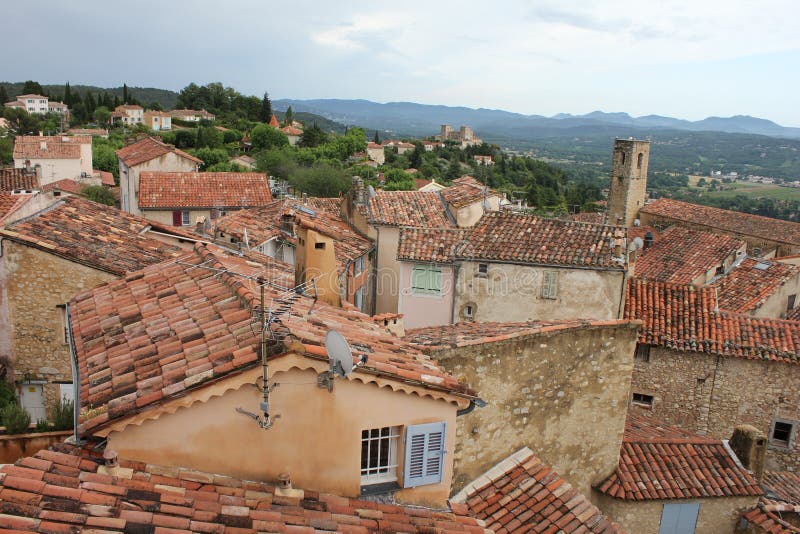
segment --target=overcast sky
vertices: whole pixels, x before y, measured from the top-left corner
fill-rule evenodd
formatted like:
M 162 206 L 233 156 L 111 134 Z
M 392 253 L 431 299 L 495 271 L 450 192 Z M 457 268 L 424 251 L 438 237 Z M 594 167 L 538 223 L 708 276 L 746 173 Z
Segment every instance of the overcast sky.
M 43 83 L 84 83 L 103 86 L 148 86 L 179 90 L 192 81 L 200 83 L 219 81 L 246 94 L 270 93 L 271 98 L 361 98 L 379 102 L 398 101 L 503 109 L 527 114 L 586 113 L 594 110 L 627 112 L 633 115 L 659 114 L 694 120 L 709 116 L 754 115 L 788 126 L 800 126 L 800 4 L 795 0 L 661 0 L 657 2 L 617 0 L 450 1 L 415 1 L 389 2 L 220 0 L 175 1 L 27 0 L 3 5 L 5 25 L 0 33 L 0 80 L 9 81 L 37 80 Z

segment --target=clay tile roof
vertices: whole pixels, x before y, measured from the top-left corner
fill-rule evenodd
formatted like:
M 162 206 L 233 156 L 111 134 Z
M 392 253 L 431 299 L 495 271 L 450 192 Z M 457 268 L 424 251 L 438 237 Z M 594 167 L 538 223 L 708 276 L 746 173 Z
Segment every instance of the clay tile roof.
M 13 152 L 14 159 L 81 159 L 81 145 L 87 142 L 91 143 L 91 138 L 82 136 L 18 136 L 15 140 Z
M 258 173 L 215 172 L 140 172 L 139 208 L 144 209 L 202 208 L 234 208 L 263 206 L 273 201 L 270 190 L 268 175 Z
M 737 266 L 718 280 L 714 285 L 718 291 L 718 302 L 721 309 L 743 313 L 749 312 L 759 307 L 783 285 L 792 280 L 797 280 L 800 275 L 800 267 L 784 263 L 759 259 L 746 258 Z
M 428 352 L 507 340 L 531 335 L 576 329 L 618 325 L 632 325 L 638 327 L 639 321 L 617 320 L 599 321 L 578 319 L 574 320 L 510 322 L 501 323 L 495 322 L 476 322 L 466 321 L 453 324 L 420 328 L 407 330 L 403 339 L 420 347 L 423 351 Z
M 276 200 L 269 204 L 256 208 L 241 209 L 219 218 L 214 223 L 215 231 L 234 237 L 241 242 L 244 238 L 244 232 L 246 228 L 251 247 L 258 246 L 271 239 L 281 235 L 281 218 L 283 201 Z
M 795 472 L 783 471 L 765 471 L 761 484 L 765 492 L 765 499 L 774 502 L 780 501 L 794 505 L 800 505 L 800 474 Z
M 570 215 L 569 219 L 575 222 L 580 222 L 596 224 L 604 224 L 606 217 L 605 213 L 601 212 L 581 212 L 579 213 L 574 213 Z
M 666 198 L 661 198 L 641 208 L 640 212 L 654 216 L 672 219 L 727 232 L 795 245 L 800 245 L 800 224 L 761 216 L 694 204 Z
M 630 279 L 628 282 L 624 318 L 643 320 L 643 326 L 639 333 L 639 343 L 663 346 L 672 350 L 696 352 L 758 360 L 782 361 L 789 363 L 800 363 L 800 323 L 793 321 L 752 317 L 748 315 L 723 311 L 718 311 L 714 288 Z
M 635 276 L 658 281 L 688 284 L 717 266 L 746 246 L 744 241 L 732 237 L 676 226 L 672 226 L 663 232 L 655 243 L 642 251 L 635 264 Z
M 185 152 L 152 137 L 148 137 L 115 151 L 117 156 L 128 167 L 135 166 L 159 157 L 171 152 L 179 156 L 199 164 L 203 163 L 201 160 Z
M 6 217 L 14 212 L 33 196 L 29 194 L 15 194 L 5 191 L 0 191 L 0 222 L 4 220 Z
M 17 96 L 17 99 L 48 99 L 48 97 L 36 94 L 23 94 L 25 95 L 21 95 Z
M 100 270 L 119 275 L 162 261 L 179 253 L 181 249 L 142 234 L 152 225 L 149 221 L 123 212 L 115 208 L 103 205 L 78 197 L 66 197 L 40 212 L 10 224 L 0 231 L 1 236 Z
M 286 302 L 288 307 L 275 326 L 302 346 L 304 353 L 315 359 L 325 358 L 324 339 L 328 330 L 333 329 L 342 334 L 359 354 L 367 353 L 369 361 L 354 374 L 377 375 L 447 394 L 470 397 L 475 394 L 410 344 L 386 332 L 358 310 L 331 306 L 293 292 L 293 267 L 260 255 L 240 256 L 211 245 L 196 244 L 193 250 L 176 260 L 150 266 L 120 279 L 78 294 L 70 302 L 70 319 L 80 373 L 82 405 L 95 408 L 92 412 L 82 414 L 81 427 L 83 431 L 94 430 L 112 421 L 134 414 L 214 380 L 257 366 L 259 362 L 260 338 L 258 328 L 253 325 L 259 292 L 254 277 L 259 275 L 273 282 L 265 288 L 267 301 Z
M 372 533 L 392 531 L 413 533 L 450 532 L 484 533 L 481 521 L 454 510 L 440 510 L 370 502 L 306 490 L 301 498 L 276 495 L 275 486 L 267 482 L 246 480 L 178 467 L 159 466 L 120 459 L 118 468 L 105 468 L 96 454 L 61 443 L 52 450 L 41 450 L 32 457 L 21 458 L 15 465 L 5 465 L 0 468 L 0 495 L 3 501 L 0 528 L 6 532 L 146 532 L 165 533 L 202 532 L 233 533 L 266 532 L 337 532 Z
M 300 129 L 290 125 L 281 128 L 281 132 L 288 136 L 298 136 L 303 134 L 303 130 L 300 130 Z
M 36 172 L 29 172 L 23 168 L 2 168 L 0 171 L 0 191 L 12 192 L 15 191 L 32 191 L 39 188 L 39 181 Z
M 752 473 L 741 466 L 721 440 L 693 435 L 673 427 L 669 427 L 651 418 L 628 412 L 618 466 L 614 473 L 597 487 L 598 491 L 617 499 L 633 501 L 664 499 L 687 499 L 740 496 L 759 496 L 763 493 Z
M 373 247 L 372 241 L 355 231 L 341 216 L 339 212 L 332 212 L 325 209 L 311 209 L 301 203 L 293 202 L 288 202 L 283 205 L 283 213 L 292 213 L 301 227 L 313 230 L 334 239 L 334 248 L 339 272 L 343 271 L 346 263 L 357 259 L 368 253 Z
M 337 215 L 341 213 L 341 209 L 343 198 L 339 197 L 333 197 L 329 198 L 321 197 L 310 197 L 302 201 L 313 209 L 325 210 Z
M 622 531 L 583 495 L 578 492 L 554 470 L 539 459 L 526 447 L 507 458 L 470 484 L 452 498 L 450 502 L 464 504 L 470 515 L 483 520 L 487 528 L 497 532 L 600 533 L 618 533 Z
M 624 234 L 624 228 L 543 218 L 535 215 L 501 211 L 486 213 L 473 228 L 468 239 L 469 245 L 459 254 L 476 261 L 482 259 L 491 261 L 526 264 L 557 265 L 622 270 L 624 266 L 612 260 L 613 248 L 611 244 L 616 232 Z
M 439 192 L 444 200 L 449 205 L 455 208 L 459 208 L 477 202 L 481 201 L 486 197 L 499 195 L 496 191 L 490 189 L 476 179 L 470 176 L 463 176 L 463 177 L 453 180 L 452 185 L 443 189 Z
M 457 228 L 425 228 L 403 227 L 400 231 L 397 259 L 401 260 L 425 262 L 448 263 L 452 262 L 457 254 L 459 247 L 464 246 L 466 237 L 470 234 L 467 229 Z
M 369 220 L 371 224 L 378 225 L 401 226 L 454 227 L 455 225 L 448 216 L 446 209 L 438 193 L 434 192 L 404 191 L 377 191 L 375 196 L 369 199 L 368 206 Z
M 81 194 L 83 190 L 86 186 L 75 180 L 66 178 L 47 184 L 42 187 L 42 191 L 46 192 L 55 191 L 53 190 L 61 191 L 77 195 Z
M 786 318 L 787 320 L 800 321 L 800 306 L 797 306 L 787 313 Z
M 762 502 L 755 507 L 742 513 L 741 517 L 747 521 L 748 527 L 747 532 L 773 534 L 796 534 L 800 533 L 800 527 L 794 526 L 792 522 L 796 523 L 800 517 L 800 506 L 785 504 L 769 504 Z
M 275 115 L 273 113 L 270 119 L 269 124 L 269 125 L 273 127 L 278 128 L 280 127 L 279 123 Z
M 98 170 L 94 170 L 93 172 L 100 175 L 102 185 L 108 186 L 112 187 L 116 185 L 113 174 L 111 172 Z

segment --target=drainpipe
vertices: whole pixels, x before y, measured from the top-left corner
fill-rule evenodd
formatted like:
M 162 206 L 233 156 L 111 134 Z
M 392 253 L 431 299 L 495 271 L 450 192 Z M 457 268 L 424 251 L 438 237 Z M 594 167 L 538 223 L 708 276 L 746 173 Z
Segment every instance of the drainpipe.
M 74 411 L 73 415 L 74 421 L 74 425 L 73 438 L 76 445 L 80 445 L 80 439 L 78 433 L 79 416 L 81 408 L 80 387 L 80 376 L 70 317 L 70 310 L 69 303 L 65 304 L 65 313 L 72 371 L 73 379 Z
M 454 262 L 453 265 L 453 284 L 452 288 L 451 309 L 451 324 L 456 324 L 456 311 L 455 307 L 456 301 L 456 289 L 458 285 L 458 277 L 460 269 L 460 263 Z
M 475 398 L 470 400 L 470 404 L 465 408 L 457 411 L 456 416 L 461 416 L 466 415 L 472 412 L 476 407 L 483 408 L 488 404 L 485 400 L 479 398 Z
M 627 268 L 623 270 L 623 275 L 621 287 L 620 297 L 620 301 L 618 309 L 617 319 L 622 319 L 623 317 L 625 302 L 628 274 L 628 270 Z

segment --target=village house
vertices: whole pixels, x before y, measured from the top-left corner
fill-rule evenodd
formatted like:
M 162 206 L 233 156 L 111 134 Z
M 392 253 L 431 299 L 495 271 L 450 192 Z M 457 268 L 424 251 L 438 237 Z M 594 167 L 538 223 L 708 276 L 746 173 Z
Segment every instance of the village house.
M 415 190 L 423 192 L 434 192 L 443 190 L 446 186 L 436 182 L 435 178 L 428 179 L 420 178 L 414 178 Z
M 231 157 L 229 160 L 230 163 L 236 164 L 246 169 L 255 170 L 256 166 L 256 159 L 248 155 L 244 154 L 239 156 Z
M 800 455 L 796 436 L 800 419 L 800 392 L 795 386 L 800 379 L 800 355 L 800 322 L 756 317 L 741 313 L 722 310 L 714 286 L 699 287 L 631 279 L 628 285 L 625 307 L 625 318 L 643 320 L 635 355 L 635 365 L 632 382 L 631 410 L 647 414 L 686 431 L 725 440 L 740 423 L 751 425 L 768 436 L 767 469 L 797 469 L 800 465 Z
M 25 94 L 17 96 L 15 100 L 4 105 L 10 107 L 18 107 L 32 114 L 45 114 L 49 112 L 49 98 L 46 96 L 35 94 Z
M 464 506 L 454 505 L 453 509 L 441 508 L 407 507 L 300 489 L 289 479 L 284 485 L 228 476 L 184 467 L 174 467 L 134 461 L 118 457 L 109 447 L 102 453 L 59 443 L 57 450 L 43 450 L 12 465 L 0 466 L 0 491 L 3 495 L 3 512 L 0 516 L 0 530 L 19 532 L 147 532 L 162 533 L 213 532 L 332 532 L 355 533 L 402 532 L 434 532 L 490 534 L 494 531 L 484 529 L 482 520 L 468 516 Z M 558 512 L 551 512 L 552 523 Z
M 299 142 L 303 133 L 303 130 L 293 125 L 288 125 L 279 129 L 288 138 L 290 146 L 296 146 Z
M 626 531 L 641 534 L 677 534 L 732 533 L 737 529 L 741 512 L 753 508 L 763 493 L 754 474 L 743 466 L 734 448 L 734 438 L 729 445 L 721 440 L 692 434 L 638 414 L 630 414 L 627 419 L 618 465 L 614 473 L 596 487 L 599 498 L 595 502 L 601 510 L 618 522 Z
M 453 180 L 450 186 L 441 189 L 440 194 L 455 219 L 456 223 L 459 227 L 467 227 L 474 226 L 486 212 L 499 211 L 502 200 L 502 195 L 470 176 L 464 176 Z
M 576 490 L 554 470 L 535 456 L 531 449 L 524 447 L 502 461 L 477 478 L 451 499 L 451 506 L 457 503 L 465 507 L 469 514 L 484 521 L 487 527 L 495 532 L 589 532 L 603 534 L 622 533 L 621 529 L 607 517 L 582 494 Z
M 0 168 L 0 191 L 19 194 L 22 193 L 32 193 L 40 189 L 39 178 L 39 174 L 40 168 L 27 167 L 17 168 L 12 168 Z
M 214 172 L 160 172 L 144 171 L 139 174 L 139 189 L 138 208 L 144 218 L 166 225 L 179 226 L 196 226 L 198 222 L 211 224 L 213 220 L 230 212 L 244 208 L 264 206 L 272 202 L 268 175 L 257 173 Z
M 421 142 L 426 152 L 431 152 L 438 148 L 442 146 L 442 143 L 439 141 L 431 141 L 425 140 Z
M 643 247 L 635 261 L 635 276 L 649 280 L 683 284 L 704 285 L 709 283 L 717 277 L 729 271 L 737 261 L 741 261 L 745 257 L 746 245 L 744 241 L 722 234 L 718 234 L 676 226 L 668 228 L 655 239 L 653 232 L 646 233 L 642 243 Z
M 731 270 L 716 280 L 713 285 L 717 291 L 719 308 L 763 318 L 788 318 L 799 304 L 797 296 L 800 292 L 800 267 L 772 260 L 745 258 Z
M 200 122 L 201 120 L 214 121 L 215 119 L 215 115 L 205 110 L 174 109 L 169 112 L 171 118 L 189 122 Z
M 134 215 L 142 215 L 139 206 L 140 182 L 140 173 L 144 171 L 183 172 L 197 171 L 202 161 L 195 157 L 153 137 L 147 137 L 128 145 L 116 152 L 119 163 L 119 172 L 121 209 Z
M 80 374 L 81 417 L 78 432 L 83 437 L 101 440 L 120 457 L 150 464 L 187 468 L 253 480 L 278 481 L 285 472 L 298 487 L 352 498 L 369 494 L 389 494 L 398 502 L 444 508 L 453 476 L 452 452 L 456 440 L 457 414 L 479 401 L 472 391 L 413 347 L 372 322 L 369 317 L 353 309 L 334 307 L 293 290 L 291 267 L 259 255 L 241 256 L 210 245 L 197 244 L 193 250 L 177 259 L 154 265 L 75 296 L 69 304 L 68 317 Z M 360 364 L 344 376 L 328 374 L 330 367 L 323 340 L 331 329 L 343 336 L 354 350 L 352 359 Z M 271 318 L 263 340 L 258 315 L 262 305 L 269 307 Z M 268 378 L 262 364 L 262 355 L 268 362 Z
M 274 201 L 266 206 L 238 211 L 216 220 L 212 229 L 215 243 L 242 250 L 252 250 L 287 263 L 295 268 L 295 284 L 300 285 L 314 280 L 315 289 L 324 301 L 337 306 L 347 301 L 363 312 L 372 307 L 372 257 L 373 245 L 370 240 L 353 229 L 340 215 L 341 198 L 324 199 L 312 198 L 301 201 Z
M 660 198 L 642 207 L 639 213 L 640 224 L 652 226 L 660 230 L 672 225 L 678 225 L 710 232 L 725 234 L 747 242 L 749 255 L 755 257 L 781 257 L 800 253 L 800 223 L 793 222 L 684 202 L 666 198 Z
M 382 142 L 380 146 L 383 148 L 390 148 L 399 155 L 402 155 L 415 149 L 415 144 L 398 140 L 387 140 Z M 373 145 L 378 145 L 375 143 L 370 143 Z
M 145 111 L 143 114 L 143 124 L 154 131 L 163 131 L 172 129 L 171 117 L 170 113 L 158 111 Z
M 150 232 L 152 225 L 143 219 L 131 216 L 113 208 L 75 197 L 47 201 L 47 195 L 39 194 L 31 199 L 0 232 L 2 251 L 0 261 L 0 356 L 16 382 L 22 404 L 31 415 L 34 422 L 47 417 L 47 410 L 58 397 L 66 396 L 73 399 L 72 379 L 65 305 L 75 293 L 121 276 L 128 272 L 168 258 L 180 251 L 177 237 L 173 236 L 170 244 L 155 237 Z
M 59 180 L 66 179 L 78 180 L 90 178 L 93 174 L 92 163 L 92 138 L 88 136 L 17 136 L 14 141 L 13 159 L 15 168 L 38 168 L 40 182 L 42 186 Z
M 124 104 L 115 107 L 114 111 L 111 114 L 111 119 L 113 123 L 121 122 L 127 126 L 134 126 L 143 123 L 144 119 L 144 110 L 141 106 L 133 104 Z
M 474 160 L 478 165 L 483 166 L 491 166 L 495 164 L 493 160 L 491 155 L 474 155 Z
M 385 154 L 384 147 L 381 145 L 370 141 L 367 145 L 366 153 L 368 158 L 372 161 L 377 163 L 380 165 L 384 164 L 385 160 Z
M 593 486 L 611 475 L 616 467 L 625 423 L 626 406 L 630 395 L 630 378 L 633 366 L 631 352 L 635 346 L 638 323 L 619 320 L 607 321 L 533 321 L 522 323 L 461 323 L 453 325 L 407 330 L 403 339 L 416 345 L 451 374 L 461 377 L 476 388 L 488 405 L 458 418 L 458 439 L 454 453 L 455 463 L 454 491 L 460 490 L 507 456 L 512 451 L 528 446 L 537 457 L 557 471 L 580 493 L 590 496 Z
M 442 142 L 449 141 L 454 141 L 460 144 L 461 149 L 466 148 L 470 146 L 481 145 L 483 140 L 475 136 L 471 127 L 465 126 L 462 125 L 458 131 L 456 131 L 449 125 L 441 125 L 440 134 L 436 136 L 437 140 Z
M 48 113 L 56 113 L 62 115 L 69 116 L 69 110 L 68 106 L 60 102 L 48 101 Z

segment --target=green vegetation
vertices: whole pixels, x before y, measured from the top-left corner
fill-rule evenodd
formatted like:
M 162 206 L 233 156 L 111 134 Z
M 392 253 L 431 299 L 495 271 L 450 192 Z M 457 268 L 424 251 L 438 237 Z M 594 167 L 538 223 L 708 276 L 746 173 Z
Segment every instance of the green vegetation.
M 109 189 L 101 185 L 94 185 L 90 186 L 87 186 L 82 189 L 81 193 L 89 199 L 95 202 L 111 206 L 115 206 L 115 200 L 113 195 Z
M 0 419 L 8 434 L 20 434 L 28 432 L 31 421 L 30 416 L 25 409 L 15 402 L 5 405 L 0 411 Z
M 50 416 L 50 420 L 52 424 L 52 430 L 69 430 L 74 428 L 74 402 L 66 399 L 58 399 L 51 410 Z

